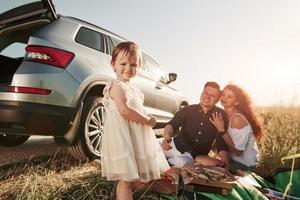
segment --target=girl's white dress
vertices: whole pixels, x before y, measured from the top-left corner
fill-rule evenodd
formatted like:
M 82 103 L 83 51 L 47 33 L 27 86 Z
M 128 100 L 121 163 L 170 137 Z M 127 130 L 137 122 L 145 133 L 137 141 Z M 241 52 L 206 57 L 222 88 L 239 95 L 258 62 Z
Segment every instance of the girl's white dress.
M 169 165 L 157 140 L 153 130 L 150 126 L 140 124 L 126 119 L 121 116 L 114 101 L 109 97 L 109 90 L 112 83 L 109 83 L 105 88 L 103 101 L 106 111 L 106 115 L 104 125 L 104 131 L 102 143 L 101 160 L 101 166 L 102 176 L 107 178 L 109 180 L 117 180 L 132 181 L 139 180 L 145 182 L 154 179 L 160 179 L 160 174 L 168 170 L 169 169 Z M 146 114 L 143 105 L 144 96 L 138 89 L 134 87 L 128 82 L 117 81 L 115 83 L 119 85 L 125 93 L 128 105 L 139 112 Z

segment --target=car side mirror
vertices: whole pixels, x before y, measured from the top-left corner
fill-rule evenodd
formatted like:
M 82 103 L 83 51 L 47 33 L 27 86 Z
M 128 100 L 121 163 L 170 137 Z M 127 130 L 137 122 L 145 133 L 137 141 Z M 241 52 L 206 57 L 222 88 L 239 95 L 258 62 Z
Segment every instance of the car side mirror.
M 169 76 L 168 84 L 175 81 L 177 78 L 177 74 L 175 73 L 170 73 L 168 74 Z

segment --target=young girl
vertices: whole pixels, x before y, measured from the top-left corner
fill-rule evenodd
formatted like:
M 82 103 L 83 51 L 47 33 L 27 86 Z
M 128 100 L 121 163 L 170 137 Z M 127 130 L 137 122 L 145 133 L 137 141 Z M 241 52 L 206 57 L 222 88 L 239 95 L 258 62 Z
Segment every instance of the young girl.
M 229 125 L 227 133 L 222 136 L 229 147 L 230 151 L 230 158 L 229 167 L 232 173 L 235 173 L 239 175 L 244 175 L 243 171 L 253 171 L 258 161 L 259 152 L 256 140 L 259 141 L 262 136 L 262 129 L 252 108 L 251 102 L 248 96 L 245 91 L 238 86 L 233 84 L 228 84 L 223 90 L 220 100 L 228 117 Z M 212 123 L 216 126 L 219 131 L 224 131 L 224 124 L 220 115 L 216 113 L 213 116 Z
M 161 149 L 157 141 L 152 127 L 155 126 L 156 120 L 153 116 L 146 114 L 143 105 L 143 94 L 130 83 L 130 79 L 136 75 L 137 69 L 141 64 L 142 60 L 141 53 L 138 46 L 132 42 L 122 42 L 116 46 L 113 51 L 111 63 L 117 77 L 115 81 L 107 85 L 104 90 L 103 104 L 105 105 L 107 114 L 105 120 L 101 159 L 102 176 L 110 180 L 114 181 L 118 180 L 117 191 L 116 190 L 117 199 L 132 199 L 132 182 L 137 181 L 147 182 L 152 179 L 160 179 L 160 175 L 168 170 L 169 166 Z

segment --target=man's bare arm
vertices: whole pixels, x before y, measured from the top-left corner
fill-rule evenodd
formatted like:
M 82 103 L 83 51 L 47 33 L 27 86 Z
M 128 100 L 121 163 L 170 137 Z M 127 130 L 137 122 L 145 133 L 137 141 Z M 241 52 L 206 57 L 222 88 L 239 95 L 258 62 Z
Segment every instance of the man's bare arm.
M 172 148 L 170 144 L 171 140 L 172 140 L 171 138 L 174 134 L 174 130 L 172 126 L 168 124 L 167 124 L 164 129 L 163 137 L 164 139 L 162 143 L 162 148 L 166 151 Z
M 169 139 L 174 135 L 174 131 L 173 127 L 169 124 L 167 124 L 164 129 L 164 131 L 163 135 L 164 139 Z

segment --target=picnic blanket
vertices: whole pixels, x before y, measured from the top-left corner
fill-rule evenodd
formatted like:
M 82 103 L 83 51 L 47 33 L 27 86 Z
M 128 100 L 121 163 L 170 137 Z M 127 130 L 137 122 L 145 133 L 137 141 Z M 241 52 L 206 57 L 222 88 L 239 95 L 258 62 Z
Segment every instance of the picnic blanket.
M 242 181 L 237 181 L 235 186 L 232 190 L 230 194 L 226 195 L 204 192 L 196 192 L 178 191 L 183 193 L 178 196 L 166 195 L 162 195 L 162 199 L 174 200 L 181 199 L 196 199 L 211 200 L 209 199 L 216 200 L 265 200 L 269 199 L 258 189 L 252 185 L 246 183 Z
M 187 199 L 219 200 L 265 200 L 269 199 L 262 193 L 262 188 L 269 188 L 283 193 L 289 181 L 290 175 L 290 171 L 286 171 L 282 172 L 279 172 L 273 176 L 266 179 L 254 173 L 250 173 L 249 176 L 255 180 L 261 187 L 261 188 L 254 186 L 254 184 L 249 183 L 246 181 L 242 181 L 237 180 L 235 186 L 232 190 L 230 194 L 226 195 L 222 195 L 213 193 L 205 192 L 197 192 L 179 191 L 180 196 L 168 195 L 162 195 L 162 199 L 172 200 L 181 199 Z M 296 169 L 293 174 L 293 183 L 290 190 L 289 195 L 296 197 L 300 197 L 300 169 Z
M 271 177 L 263 178 L 254 173 L 251 173 L 251 174 L 263 188 L 269 188 L 283 193 L 289 181 L 291 173 L 289 170 L 279 170 L 276 174 Z M 290 191 L 288 194 L 296 197 L 300 197 L 300 167 L 299 169 L 295 169 L 293 173 L 292 184 Z

